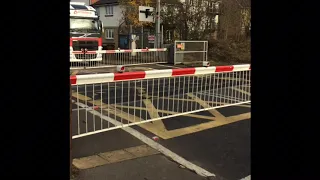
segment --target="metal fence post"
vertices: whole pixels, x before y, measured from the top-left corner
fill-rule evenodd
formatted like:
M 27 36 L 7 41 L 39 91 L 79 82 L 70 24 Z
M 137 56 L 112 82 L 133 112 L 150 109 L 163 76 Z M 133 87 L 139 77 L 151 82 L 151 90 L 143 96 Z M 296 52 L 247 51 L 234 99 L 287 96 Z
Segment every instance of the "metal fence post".
M 142 25 L 141 30 L 141 34 L 142 32 L 141 37 L 141 49 L 144 49 L 144 30 Z
M 206 54 L 205 61 L 208 61 L 208 41 L 205 42 L 206 46 L 206 50 L 205 48 Z
M 176 42 L 178 41 L 174 41 L 174 65 L 176 65 Z
M 69 137 L 70 143 L 70 177 L 72 174 L 72 86 L 70 81 L 70 97 L 69 102 L 70 100 L 70 104 L 69 111 L 70 115 L 69 119 L 70 118 L 69 122 L 70 130 L 69 129 L 70 133 Z
M 87 62 L 86 58 L 86 54 L 88 50 L 86 49 L 88 48 L 83 48 L 85 49 L 81 48 L 82 53 L 83 51 L 84 63 L 84 69 L 86 69 L 86 62 Z

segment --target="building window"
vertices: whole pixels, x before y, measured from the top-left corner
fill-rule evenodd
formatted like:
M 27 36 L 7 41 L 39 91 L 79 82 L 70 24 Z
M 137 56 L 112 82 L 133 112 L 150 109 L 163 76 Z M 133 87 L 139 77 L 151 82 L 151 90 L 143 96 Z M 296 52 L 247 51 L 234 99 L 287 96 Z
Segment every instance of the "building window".
M 114 29 L 106 29 L 105 32 L 105 38 L 108 39 L 114 39 Z
M 105 7 L 106 11 L 106 16 L 113 16 L 113 6 L 107 6 Z
M 194 3 L 193 0 L 189 0 L 189 5 L 192 6 L 193 6 Z

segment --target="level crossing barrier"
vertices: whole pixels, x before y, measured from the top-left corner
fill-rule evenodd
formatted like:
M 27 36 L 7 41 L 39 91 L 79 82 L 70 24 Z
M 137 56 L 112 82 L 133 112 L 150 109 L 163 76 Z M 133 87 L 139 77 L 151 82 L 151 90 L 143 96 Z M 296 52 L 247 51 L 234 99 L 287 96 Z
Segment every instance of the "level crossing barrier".
M 81 75 L 76 75 L 70 76 L 70 81 L 72 85 L 73 117 L 72 122 L 73 139 L 89 135 L 134 125 L 141 125 L 145 123 L 151 123 L 155 121 L 178 116 L 224 107 L 250 103 L 251 99 L 250 87 L 251 87 L 251 64 L 243 64 L 245 65 L 221 66 L 186 68 L 176 69 L 154 70 L 138 72 L 112 73 Z M 112 123 L 106 119 L 110 118 L 118 123 Z
M 129 65 L 144 64 L 163 63 L 167 63 L 168 53 L 167 48 L 163 48 L 151 49 L 145 48 L 147 49 L 128 49 L 124 50 L 120 49 L 116 50 L 104 50 L 90 51 L 83 49 L 80 51 L 76 51 L 70 50 L 70 69 L 85 69 L 96 68 L 111 67 L 117 65 Z

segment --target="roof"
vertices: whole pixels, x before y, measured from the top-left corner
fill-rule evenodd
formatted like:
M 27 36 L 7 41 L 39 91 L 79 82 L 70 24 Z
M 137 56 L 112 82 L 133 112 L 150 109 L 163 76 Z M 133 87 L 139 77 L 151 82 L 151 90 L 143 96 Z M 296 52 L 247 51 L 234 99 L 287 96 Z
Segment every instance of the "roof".
M 70 4 L 70 10 L 80 10 L 91 11 L 95 11 L 95 9 L 93 7 L 85 5 L 75 4 Z
M 115 4 L 119 3 L 119 0 L 98 0 L 98 1 L 90 5 L 93 6 L 97 6 L 109 4 Z
M 119 0 L 95 0 L 97 1 L 93 3 L 89 6 L 101 6 L 111 4 L 119 4 Z M 168 4 L 182 4 L 182 2 L 180 1 L 172 0 L 174 1 L 170 0 L 161 0 L 161 3 Z
M 70 5 L 70 17 L 86 17 L 97 18 L 98 16 L 97 17 L 96 11 L 93 7 L 85 5 L 84 4 L 71 2 Z

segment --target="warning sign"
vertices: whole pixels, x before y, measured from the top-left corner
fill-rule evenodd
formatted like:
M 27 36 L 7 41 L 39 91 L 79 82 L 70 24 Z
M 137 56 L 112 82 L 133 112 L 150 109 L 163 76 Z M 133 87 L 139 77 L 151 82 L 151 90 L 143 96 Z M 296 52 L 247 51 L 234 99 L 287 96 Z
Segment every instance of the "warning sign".
M 153 35 L 149 35 L 148 38 L 149 43 L 154 43 L 155 39 L 155 36 Z
M 184 50 L 185 48 L 185 43 L 180 43 L 182 44 L 177 44 L 177 49 L 179 49 Z

